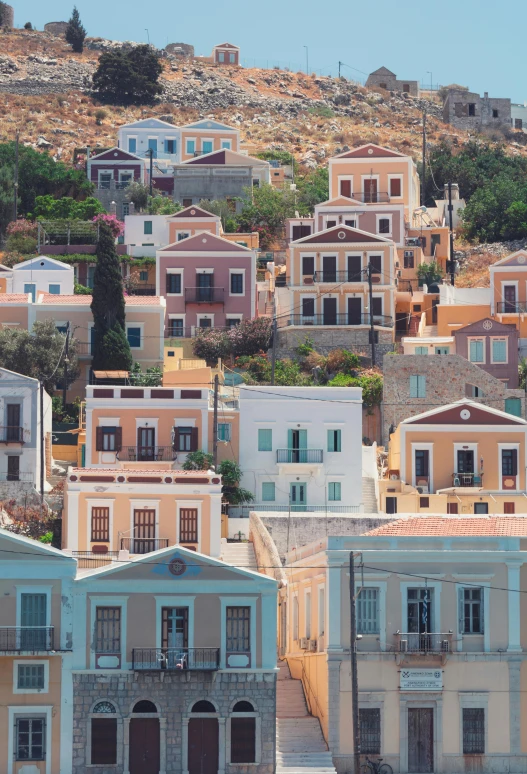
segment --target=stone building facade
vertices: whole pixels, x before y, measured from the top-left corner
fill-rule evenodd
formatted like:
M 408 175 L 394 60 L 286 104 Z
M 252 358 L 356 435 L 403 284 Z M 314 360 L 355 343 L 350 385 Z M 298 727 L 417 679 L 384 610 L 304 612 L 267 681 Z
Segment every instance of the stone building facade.
M 6 3 L 2 3 L 1 26 L 8 28 L 14 28 L 14 8 Z
M 390 71 L 386 67 L 382 67 L 377 70 L 369 74 L 365 84 L 367 88 L 373 88 L 377 87 L 392 91 L 400 91 L 405 92 L 415 97 L 419 97 L 420 93 L 419 81 L 411 80 L 398 80 L 396 74 Z
M 68 26 L 68 22 L 64 21 L 58 22 L 52 22 L 44 24 L 44 31 L 56 35 L 65 35 Z
M 488 92 L 485 92 L 483 97 L 466 89 L 454 88 L 449 89 L 443 107 L 443 120 L 459 129 L 479 131 L 483 128 L 511 127 L 511 100 L 507 98 L 489 98 Z
M 344 326 L 340 327 L 292 326 L 279 329 L 277 339 L 277 355 L 281 358 L 292 358 L 297 356 L 296 351 L 299 345 L 304 343 L 306 338 L 312 339 L 315 350 L 321 354 L 326 355 L 333 349 L 342 348 L 367 357 L 371 357 L 370 330 L 369 326 L 359 327 Z M 382 366 L 383 355 L 394 350 L 392 329 L 375 328 L 377 364 Z
M 194 58 L 194 46 L 189 44 L 181 43 L 171 43 L 166 46 L 164 50 L 169 54 L 180 57 L 185 58 Z
M 276 676 L 273 670 L 268 673 L 210 672 L 175 672 L 139 673 L 130 672 L 114 674 L 75 673 L 73 679 L 73 774 L 84 774 L 88 765 L 93 774 L 107 774 L 108 766 L 91 764 L 89 756 L 92 734 L 92 721 L 109 720 L 117 723 L 117 764 L 111 766 L 112 773 L 124 774 L 132 769 L 130 765 L 134 752 L 134 735 L 138 730 L 138 722 L 146 720 L 159 734 L 159 772 L 177 774 L 189 771 L 189 727 L 192 734 L 192 723 L 204 719 L 217 723 L 219 772 L 227 774 L 274 774 L 275 762 Z M 231 731 L 233 719 L 255 717 L 256 739 L 256 764 L 231 763 Z M 241 701 L 254 707 L 254 711 L 237 712 L 236 707 Z M 194 711 L 199 701 L 201 711 Z
M 429 410 L 437 406 L 449 404 L 467 397 L 473 398 L 492 408 L 504 411 L 511 411 L 513 401 L 518 406 L 520 416 L 525 417 L 525 391 L 517 389 L 507 389 L 501 381 L 458 354 L 432 356 L 422 355 L 385 355 L 383 364 L 384 380 L 383 401 L 384 415 L 383 439 L 387 446 L 391 427 L 395 428 L 403 420 Z

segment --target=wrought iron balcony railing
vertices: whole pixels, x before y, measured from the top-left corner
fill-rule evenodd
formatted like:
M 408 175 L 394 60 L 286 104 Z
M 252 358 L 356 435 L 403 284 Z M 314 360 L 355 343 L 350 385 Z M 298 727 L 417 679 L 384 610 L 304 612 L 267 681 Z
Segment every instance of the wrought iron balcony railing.
M 447 653 L 451 651 L 452 647 L 452 632 L 444 633 L 405 633 L 397 632 L 398 642 L 398 650 L 402 653 Z
M 343 313 L 329 314 L 301 315 L 291 315 L 289 319 L 289 325 L 294 326 L 300 325 L 329 326 L 343 326 L 370 325 L 370 314 L 351 314 Z M 375 326 L 393 328 L 393 318 L 380 315 L 373 315 L 373 322 Z
M 151 538 L 131 537 L 120 537 L 120 546 L 121 550 L 128 550 L 132 554 L 145 554 L 168 547 L 169 543 L 169 538 Z
M 117 458 L 121 461 L 138 462 L 147 462 L 174 461 L 177 457 L 177 452 L 170 446 L 151 446 L 139 447 L 130 446 L 122 448 L 117 454 Z
M 185 289 L 185 304 L 199 304 L 203 303 L 216 304 L 224 304 L 224 288 L 212 287 L 189 287 Z
M 40 626 L 21 626 L 17 627 L 5 626 L 0 626 L 0 651 L 50 651 L 54 649 L 54 627 Z
M 0 443 L 24 443 L 24 428 L 20 426 L 0 426 Z
M 483 473 L 458 473 L 454 472 L 452 475 L 452 486 L 457 487 L 482 487 L 483 483 Z
M 497 313 L 502 314 L 512 314 L 527 313 L 527 304 L 525 303 L 504 301 L 505 302 L 497 302 Z
M 322 463 L 323 459 L 323 450 L 319 449 L 277 449 L 277 463 L 297 463 L 301 464 L 308 463 Z
M 133 648 L 132 653 L 132 669 L 136 671 L 158 671 L 162 670 L 173 671 L 213 671 L 219 669 L 220 659 L 220 650 L 216 648 Z

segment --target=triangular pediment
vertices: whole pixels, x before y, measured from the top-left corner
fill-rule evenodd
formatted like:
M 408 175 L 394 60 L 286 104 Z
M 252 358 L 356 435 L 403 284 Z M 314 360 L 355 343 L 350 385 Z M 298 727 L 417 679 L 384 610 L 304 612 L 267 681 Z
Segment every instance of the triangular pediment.
M 250 249 L 210 233 L 203 232 L 167 246 L 158 252 L 160 253 L 169 252 L 228 252 L 251 253 Z
M 200 207 L 191 205 L 168 217 L 167 220 L 185 220 L 209 218 L 213 218 L 217 219 L 217 216 L 207 211 Z
M 215 46 L 215 48 L 221 48 L 238 49 L 239 51 L 239 47 L 229 43 L 223 43 Z
M 453 332 L 454 336 L 459 333 L 483 335 L 493 335 L 500 334 L 507 335 L 516 332 L 518 328 L 513 324 L 505 324 L 491 318 L 487 317 L 458 329 Z
M 381 66 L 381 67 L 371 73 L 370 75 L 386 75 L 396 77 L 396 74 L 394 73 L 384 66 Z
M 37 257 L 17 264 L 13 267 L 14 271 L 27 270 L 35 271 L 50 270 L 66 270 L 72 272 L 73 268 L 69 265 L 60 261 L 44 255 L 40 255 Z
M 363 203 L 355 199 L 342 196 L 339 196 L 323 202 L 316 205 L 316 209 L 321 208 L 351 206 L 355 207 L 358 206 L 363 206 Z
M 406 154 L 401 153 L 392 149 L 387 148 L 371 143 L 369 143 L 352 150 L 344 152 L 332 158 L 341 159 L 364 158 L 372 159 L 373 158 L 384 158 L 388 157 L 399 158 L 407 158 Z
M 362 243 L 390 244 L 391 240 L 379 236 L 375 236 L 368 232 L 343 225 L 339 225 L 302 238 L 290 244 L 293 245 L 306 246 L 312 244 L 345 244 Z
M 184 126 L 181 128 L 186 130 L 189 129 L 211 130 L 226 131 L 224 130 L 233 131 L 237 131 L 233 127 L 213 119 L 202 119 Z
M 124 125 L 119 128 L 119 132 L 125 129 L 163 129 L 161 130 L 170 129 L 175 129 L 174 125 L 168 122 L 163 121 L 157 118 L 147 118 L 149 119 L 144 119 Z
M 507 413 L 472 401 L 467 398 L 454 403 L 432 410 L 404 420 L 401 425 L 459 425 L 463 426 L 486 425 L 498 426 L 505 425 L 526 426 L 527 422 L 520 418 Z
M 114 147 L 101 153 L 98 155 L 90 157 L 90 162 L 95 161 L 117 161 L 128 160 L 143 163 L 143 160 L 137 156 L 121 148 L 114 146 Z
M 491 269 L 502 266 L 516 266 L 519 268 L 527 268 L 527 251 L 523 250 L 519 250 L 505 257 L 494 263 L 490 267 Z

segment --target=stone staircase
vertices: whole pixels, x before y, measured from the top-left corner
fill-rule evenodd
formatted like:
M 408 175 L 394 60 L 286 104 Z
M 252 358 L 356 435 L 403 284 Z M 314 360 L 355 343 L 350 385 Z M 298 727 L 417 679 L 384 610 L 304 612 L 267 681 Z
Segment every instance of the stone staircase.
M 437 325 L 433 325 L 431 326 L 424 326 L 423 333 L 423 338 L 427 338 L 436 337 L 438 336 L 438 330 Z
M 308 711 L 301 680 L 292 679 L 287 662 L 279 662 L 279 673 L 277 681 L 276 758 L 277 756 L 276 774 L 336 774 L 331 755 L 324 739 L 318 718 L 311 716 Z
M 364 513 L 378 513 L 378 506 L 375 491 L 375 483 L 373 478 L 362 477 L 362 494 L 364 505 Z
M 253 543 L 249 542 L 228 542 L 222 538 L 221 547 L 221 560 L 233 566 L 243 569 L 251 570 L 257 572 L 257 563 Z

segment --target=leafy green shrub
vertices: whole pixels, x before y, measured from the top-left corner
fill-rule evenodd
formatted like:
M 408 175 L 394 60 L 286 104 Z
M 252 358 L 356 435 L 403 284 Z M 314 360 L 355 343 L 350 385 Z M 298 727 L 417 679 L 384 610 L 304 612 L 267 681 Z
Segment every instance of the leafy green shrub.
M 441 266 L 436 262 L 433 261 L 426 264 L 421 264 L 418 266 L 416 271 L 418 279 L 419 286 L 425 285 L 429 286 L 435 283 L 440 282 L 444 275 Z
M 310 354 L 310 353 L 314 351 L 314 342 L 312 338 L 306 335 L 304 342 L 297 346 L 296 351 L 299 356 L 306 356 Z
M 325 105 L 320 104 L 312 107 L 308 110 L 309 113 L 318 117 L 331 118 L 335 115 L 331 108 Z
M 75 282 L 74 285 L 74 294 L 83 295 L 92 295 L 92 289 L 85 286 L 79 283 Z
M 358 355 L 347 350 L 338 348 L 329 352 L 326 363 L 328 372 L 332 373 L 339 372 L 348 374 L 353 372 L 360 367 L 360 359 Z

